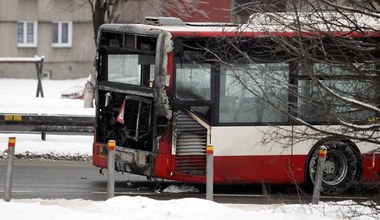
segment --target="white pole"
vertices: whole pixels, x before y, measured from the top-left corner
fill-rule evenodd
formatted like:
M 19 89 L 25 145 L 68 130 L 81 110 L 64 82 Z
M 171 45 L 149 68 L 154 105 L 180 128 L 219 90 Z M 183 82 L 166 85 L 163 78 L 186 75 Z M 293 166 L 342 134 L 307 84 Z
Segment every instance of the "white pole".
M 107 192 L 107 199 L 112 198 L 114 197 L 115 185 L 114 171 L 115 169 L 115 148 L 116 144 L 114 140 L 109 140 L 108 143 L 108 173 Z
M 314 186 L 312 200 L 312 204 L 317 205 L 318 205 L 320 197 L 322 183 L 323 181 L 323 173 L 324 165 L 326 158 L 327 153 L 327 149 L 325 146 L 321 146 L 319 152 L 318 160 L 317 164 L 317 168 L 315 177 L 314 182 Z
M 13 173 L 13 164 L 15 149 L 15 144 L 16 138 L 14 137 L 10 137 L 8 141 L 8 146 L 7 165 L 5 182 L 4 197 L 4 201 L 9 202 L 11 198 L 12 177 Z
M 213 201 L 213 185 L 214 167 L 214 146 L 212 145 L 207 145 L 206 152 L 206 157 L 207 155 L 206 161 L 207 159 L 206 172 L 206 199 L 209 200 Z

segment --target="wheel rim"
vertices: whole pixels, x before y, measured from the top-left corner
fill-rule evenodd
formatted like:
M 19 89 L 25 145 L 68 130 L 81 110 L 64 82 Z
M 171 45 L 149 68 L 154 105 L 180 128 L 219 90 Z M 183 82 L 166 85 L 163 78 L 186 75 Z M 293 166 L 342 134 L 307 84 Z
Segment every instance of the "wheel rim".
M 328 153 L 326 159 L 324 167 L 323 176 L 323 182 L 324 182 L 329 185 L 336 185 L 342 182 L 345 178 L 347 174 L 348 170 L 347 158 L 343 155 L 343 153 L 339 151 L 333 150 Z
M 354 180 L 357 174 L 358 163 L 357 158 L 353 149 L 350 145 L 344 142 L 340 141 L 331 141 L 323 143 L 328 149 L 323 171 L 322 190 L 323 193 L 332 195 L 341 193 L 348 189 Z M 308 171 L 310 180 L 314 185 L 314 180 L 316 173 L 317 164 L 319 151 L 317 147 L 316 149 L 309 159 Z
M 347 175 L 348 171 L 348 162 L 347 158 L 342 151 L 330 148 L 328 151 L 326 159 L 324 166 L 323 175 L 323 182 L 328 185 L 333 186 L 333 185 L 337 185 L 343 181 Z M 311 180 L 314 184 L 314 179 L 316 172 L 318 157 L 318 151 L 315 151 L 311 159 L 310 158 L 309 169 L 309 175 L 311 179 Z

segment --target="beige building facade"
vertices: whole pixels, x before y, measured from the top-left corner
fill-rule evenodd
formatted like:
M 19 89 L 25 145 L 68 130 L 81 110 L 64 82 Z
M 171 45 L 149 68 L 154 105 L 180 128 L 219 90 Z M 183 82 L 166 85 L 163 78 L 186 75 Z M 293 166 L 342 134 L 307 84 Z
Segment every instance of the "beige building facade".
M 24 57 L 45 56 L 43 72 L 44 77 L 55 79 L 65 79 L 87 77 L 94 68 L 94 62 L 96 51 L 92 21 L 92 12 L 87 0 L 0 0 L 0 57 Z M 133 22 L 142 21 L 144 16 L 156 16 L 160 14 L 160 10 L 155 5 L 159 1 L 131 0 L 123 6 L 120 18 L 124 22 Z M 0 78 L 36 78 L 36 70 L 34 64 L 0 64 Z M 133 13 L 126 13 L 127 10 Z
M 57 1 L 47 0 L 1 0 L 0 5 L 0 57 L 32 57 L 36 55 L 45 57 L 44 68 L 44 76 L 53 79 L 61 79 L 76 78 L 88 76 L 93 66 L 95 54 L 95 44 L 93 38 L 93 33 L 91 16 L 91 12 L 88 7 L 73 4 L 74 0 L 61 0 Z M 0 64 L 0 77 L 5 78 L 36 78 L 36 71 L 34 65 L 28 64 Z

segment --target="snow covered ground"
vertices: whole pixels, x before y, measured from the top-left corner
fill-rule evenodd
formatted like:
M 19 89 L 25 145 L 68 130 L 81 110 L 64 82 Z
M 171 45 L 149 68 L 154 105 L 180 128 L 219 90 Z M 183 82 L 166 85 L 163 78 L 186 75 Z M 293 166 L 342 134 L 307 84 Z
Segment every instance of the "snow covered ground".
M 335 219 L 380 219 L 380 214 L 365 206 L 358 205 L 350 201 L 346 201 L 338 203 L 322 203 L 318 205 L 288 205 L 276 204 L 270 205 L 242 204 L 220 204 L 200 199 L 184 199 L 164 201 L 160 201 L 142 197 L 133 197 L 121 196 L 101 202 L 79 200 L 44 200 L 40 199 L 28 200 L 13 200 L 9 203 L 0 200 L 0 219 L 26 219 L 35 220 L 53 219 L 57 220 L 64 219 L 90 219 L 94 220 L 101 219 L 153 219 L 157 220 L 162 219 L 168 220 L 173 219 L 195 219 L 199 220 L 206 219 L 228 220 L 233 219 L 261 219 L 266 220 L 271 219 L 302 219 L 306 220 Z M 60 99 L 62 91 L 78 83 L 84 79 L 72 80 L 43 80 L 43 87 L 46 98 L 35 98 L 37 80 L 15 79 L 0 79 L 0 113 L 36 113 L 94 115 L 94 109 L 83 109 L 83 100 Z M 81 136 L 71 135 L 67 136 L 57 135 L 47 135 L 47 141 L 42 141 L 39 134 L 8 134 L 0 133 L 0 157 L 6 151 L 8 137 L 16 136 L 16 154 L 27 155 L 52 155 L 51 159 L 58 159 L 69 155 L 78 157 L 91 155 L 92 136 Z M 166 189 L 166 193 L 180 193 L 180 189 L 171 186 Z
M 379 219 L 380 215 L 373 213 L 372 209 L 357 205 L 349 201 L 337 203 L 322 203 L 319 205 L 244 205 L 220 204 L 206 200 L 190 198 L 164 201 L 155 200 L 144 197 L 136 197 L 120 196 L 101 202 L 78 200 L 43 200 L 39 199 L 31 200 L 14 200 L 9 203 L 0 201 L 1 219 L 20 219 L 53 220 L 83 219 L 100 220 L 109 219 L 116 220 L 120 219 L 147 220 L 151 219 L 158 220 L 192 219 L 197 220 L 274 220 L 317 220 L 340 219 Z
M 90 115 L 94 115 L 94 109 L 83 109 L 83 100 L 60 99 L 61 94 L 64 90 L 69 89 L 82 82 L 87 79 L 63 80 L 42 80 L 43 91 L 44 93 L 44 98 L 36 98 L 37 80 L 29 79 L 0 79 L 0 113 L 35 113 L 58 114 L 71 114 Z
M 37 80 L 31 79 L 0 79 L 0 113 L 27 113 L 50 114 L 66 114 L 89 115 L 94 115 L 94 109 L 87 109 L 83 108 L 83 100 L 65 99 L 60 98 L 62 91 L 69 89 L 82 82 L 87 79 L 63 80 L 42 80 L 42 84 L 44 93 L 44 98 L 36 98 Z M 30 158 L 61 159 L 67 158 L 81 160 L 89 158 L 92 153 L 92 142 L 93 138 L 90 134 L 86 136 L 70 135 L 65 136 L 59 135 L 48 134 L 46 141 L 41 141 L 41 134 L 0 134 L 0 158 L 4 158 L 8 140 L 8 137 L 16 136 L 16 156 L 24 155 Z

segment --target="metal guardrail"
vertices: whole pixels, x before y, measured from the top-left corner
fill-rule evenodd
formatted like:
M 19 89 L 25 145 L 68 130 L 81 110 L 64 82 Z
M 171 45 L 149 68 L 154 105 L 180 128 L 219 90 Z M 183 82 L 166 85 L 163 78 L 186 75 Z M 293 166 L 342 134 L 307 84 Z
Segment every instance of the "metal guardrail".
M 41 139 L 46 141 L 46 133 L 73 133 L 88 134 L 94 132 L 95 117 L 91 116 L 62 115 L 33 114 L 16 114 L 0 113 L 0 131 L 5 132 L 12 132 L 35 133 L 42 133 Z

